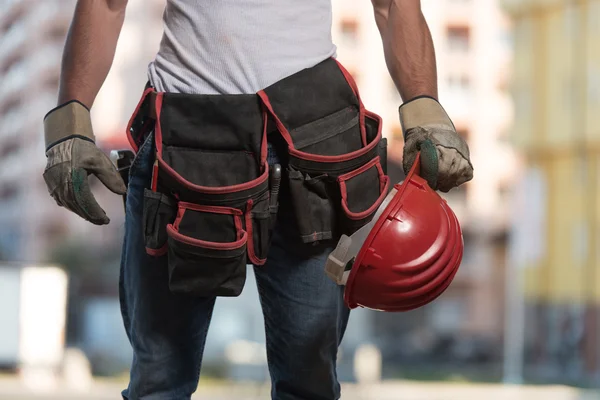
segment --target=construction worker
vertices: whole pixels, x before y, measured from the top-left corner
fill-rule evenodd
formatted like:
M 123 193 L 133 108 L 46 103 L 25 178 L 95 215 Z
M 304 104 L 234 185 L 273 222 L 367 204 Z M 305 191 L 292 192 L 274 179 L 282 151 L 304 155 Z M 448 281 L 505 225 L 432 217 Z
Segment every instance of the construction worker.
M 89 112 L 109 71 L 126 12 L 127 0 L 78 0 L 65 45 L 57 107 L 44 117 L 47 163 L 44 175 L 51 196 L 62 206 L 96 225 L 109 224 L 109 218 L 94 199 L 86 179 L 92 173 L 112 192 L 127 195 L 125 233 L 120 282 L 120 298 L 124 325 L 134 351 L 129 384 L 123 392 L 123 399 L 189 399 L 197 387 L 205 341 L 216 297 L 238 295 L 243 286 L 246 257 L 253 264 L 265 321 L 267 353 L 274 400 L 340 399 L 341 394 L 336 372 L 336 355 L 350 315 L 343 301 L 343 288 L 332 283 L 322 270 L 340 232 L 358 227 L 385 195 L 385 153 L 377 117 L 365 112 L 351 77 L 335 62 L 336 48 L 331 39 L 332 6 L 330 0 L 223 0 L 219 1 L 167 0 L 164 16 L 164 34 L 158 53 L 148 69 L 148 86 L 127 132 L 136 151 L 127 188 L 106 155 L 96 147 Z M 434 150 L 420 162 L 431 187 L 445 192 L 473 178 L 468 149 L 438 102 L 436 63 L 431 36 L 418 0 L 373 0 L 375 19 L 381 35 L 388 70 L 404 102 L 399 111 L 405 135 L 404 166 L 407 171 L 425 142 Z M 345 162 L 340 154 L 368 154 L 368 163 L 344 175 L 320 173 L 312 175 L 301 167 L 301 160 Z M 342 198 L 352 195 L 358 204 L 368 193 L 369 178 L 352 190 L 352 178 L 368 169 L 376 176 L 371 211 L 349 212 L 346 218 L 330 215 Z M 327 146 L 300 144 L 304 134 L 319 133 L 318 124 L 309 125 L 308 114 L 331 108 L 333 115 L 317 115 L 330 134 L 336 133 L 336 121 L 344 120 L 345 138 Z M 336 183 L 345 187 L 334 203 L 325 201 Z M 233 271 L 218 284 L 208 278 L 226 269 Z M 272 172 L 282 168 L 280 200 L 275 204 L 279 182 Z M 243 203 L 217 195 L 240 194 L 245 189 Z M 252 189 L 269 186 L 269 195 Z M 343 228 L 328 226 L 343 218 Z M 303 126 L 293 125 L 304 117 Z M 314 189 L 323 183 L 327 190 Z

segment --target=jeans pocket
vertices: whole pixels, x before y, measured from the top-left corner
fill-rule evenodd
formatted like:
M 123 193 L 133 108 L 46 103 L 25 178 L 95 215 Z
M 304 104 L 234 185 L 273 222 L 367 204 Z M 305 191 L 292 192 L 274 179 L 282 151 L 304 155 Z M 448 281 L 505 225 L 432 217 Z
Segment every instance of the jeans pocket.
M 240 210 L 226 207 L 206 206 L 180 202 L 177 218 L 174 223 L 167 226 L 168 242 L 168 255 L 169 287 L 172 292 L 202 297 L 219 296 L 238 296 L 242 291 L 245 284 L 248 234 L 243 228 L 242 221 L 243 214 Z
M 150 131 L 138 149 L 132 161 L 131 165 L 129 169 L 129 179 L 135 176 L 138 171 L 141 167 L 144 173 L 150 173 L 153 159 L 152 156 L 154 145 L 154 132 Z

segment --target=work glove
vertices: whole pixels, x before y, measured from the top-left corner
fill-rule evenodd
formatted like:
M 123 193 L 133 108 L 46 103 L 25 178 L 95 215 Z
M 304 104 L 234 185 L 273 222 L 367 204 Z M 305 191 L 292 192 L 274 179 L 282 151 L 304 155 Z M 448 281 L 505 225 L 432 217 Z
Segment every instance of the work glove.
M 403 154 L 403 168 L 407 175 L 415 160 L 417 153 L 421 152 L 420 176 L 426 180 L 432 189 L 445 192 L 466 182 L 473 178 L 473 169 L 470 159 L 469 149 L 467 143 L 456 131 L 452 122 L 443 108 L 438 101 L 430 97 L 419 97 L 403 104 L 399 109 L 400 118 L 405 142 Z
M 95 144 L 89 109 L 77 101 L 70 101 L 50 111 L 44 118 L 44 124 L 47 164 L 43 176 L 50 194 L 59 205 L 75 213 L 86 220 L 98 225 L 108 224 L 110 220 L 93 196 L 87 179 L 89 174 L 94 174 L 108 189 L 117 194 L 125 194 L 126 187 L 121 177 L 110 160 Z

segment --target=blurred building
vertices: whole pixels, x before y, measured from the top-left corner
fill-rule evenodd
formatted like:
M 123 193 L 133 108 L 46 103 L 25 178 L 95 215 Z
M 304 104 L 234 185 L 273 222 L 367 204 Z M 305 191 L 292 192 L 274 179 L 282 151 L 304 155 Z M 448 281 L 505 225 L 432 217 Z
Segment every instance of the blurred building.
M 0 254 L 4 259 L 15 260 L 36 261 L 55 240 L 67 232 L 62 213 L 56 212 L 58 208 L 47 192 L 42 176 L 45 163 L 42 121 L 46 112 L 56 105 L 59 68 L 65 36 L 68 29 L 74 1 L 44 0 L 1 0 L 0 6 L 0 94 Z
M 576 381 L 588 378 L 597 384 L 600 377 L 600 256 L 600 45 L 600 0 L 582 0 L 577 2 L 505 0 L 504 4 L 514 20 L 515 56 L 513 87 L 516 111 L 513 141 L 526 158 L 527 169 L 523 177 L 522 192 L 522 212 L 528 223 L 516 224 L 514 254 L 524 277 L 525 373 L 540 378 Z
M 0 260 L 42 262 L 53 258 L 57 248 L 62 248 L 61 261 L 71 259 L 77 276 L 72 276 L 70 291 L 77 301 L 70 301 L 68 336 L 69 340 L 84 340 L 90 320 L 100 321 L 109 317 L 98 304 L 103 304 L 102 299 L 89 301 L 90 296 L 110 296 L 113 302 L 110 312 L 119 315 L 117 298 L 118 260 L 123 234 L 123 208 L 121 199 L 110 192 L 95 179 L 91 179 L 92 191 L 111 219 L 111 224 L 101 227 L 95 226 L 57 205 L 49 195 L 42 177 L 46 161 L 44 154 L 43 119 L 46 113 L 56 105 L 62 52 L 76 0 L 0 0 L 0 115 Z M 98 144 L 107 152 L 112 149 L 128 147 L 124 132 L 125 123 L 137 102 L 145 81 L 145 69 L 158 47 L 162 26 L 163 0 L 144 1 L 130 0 L 126 22 L 122 31 L 113 67 L 93 107 L 92 116 Z M 112 328 L 124 337 L 124 332 L 116 325 Z
M 466 338 L 482 337 L 485 343 L 495 343 L 502 334 L 503 310 L 503 269 L 504 237 L 507 227 L 507 196 L 516 164 L 506 142 L 512 118 L 510 101 L 506 93 L 511 50 L 508 32 L 509 25 L 494 0 L 422 0 L 437 52 L 440 99 L 461 133 L 467 137 L 475 170 L 475 180 L 445 195 L 463 225 L 466 250 L 462 267 L 450 289 L 433 304 L 411 313 L 396 315 L 357 310 L 353 313 L 345 342 L 350 349 L 375 336 L 387 353 L 406 359 L 400 348 L 416 353 L 435 351 L 439 337 Z M 55 105 L 61 56 L 75 0 L 0 0 L 0 131 L 0 251 L 5 258 L 36 261 L 69 235 L 102 246 L 113 247 L 121 244 L 123 216 L 121 200 L 96 182 L 93 191 L 113 222 L 109 226 L 95 227 L 56 205 L 48 195 L 41 174 L 44 167 L 42 121 L 44 114 Z M 137 102 L 146 79 L 146 68 L 157 50 L 162 30 L 163 0 L 129 0 L 127 15 L 111 71 L 93 107 L 92 118 L 99 144 L 105 151 L 128 147 L 124 132 L 126 123 Z M 389 139 L 389 173 L 395 181 L 403 178 L 401 169 L 402 141 L 397 109 L 402 102 L 386 68 L 380 36 L 375 24 L 371 2 L 332 0 L 334 9 L 333 38 L 338 48 L 338 57 L 356 78 L 366 106 L 384 117 L 384 135 Z M 82 331 L 94 353 L 110 357 L 110 344 L 98 336 L 94 327 L 119 319 L 116 297 L 117 267 L 108 265 L 102 273 L 111 277 L 113 292 L 108 293 L 97 280 L 89 279 L 84 290 L 97 296 L 116 295 L 109 301 L 98 299 L 87 302 Z M 247 322 L 232 325 L 236 319 L 235 306 L 220 301 L 217 306 L 221 321 L 216 325 L 213 342 L 228 329 L 235 330 L 226 337 L 261 341 L 260 310 L 254 306 Z M 258 306 L 256 290 L 249 286 L 251 296 Z
M 94 180 L 93 187 L 98 200 L 113 221 L 108 227 L 92 229 L 91 225 L 64 209 L 58 207 L 48 194 L 42 176 L 45 163 L 42 121 L 45 114 L 56 105 L 60 67 L 65 39 L 73 13 L 75 0 L 1 0 L 0 5 L 0 128 L 0 252 L 0 258 L 23 261 L 39 261 L 45 258 L 49 250 L 69 237 L 82 235 L 100 245 L 115 242 L 115 235 L 122 235 L 123 212 L 119 200 Z M 145 68 L 157 49 L 162 27 L 161 20 L 164 1 L 159 0 L 154 2 L 130 1 L 127 20 L 122 32 L 113 68 L 94 106 L 92 114 L 98 143 L 106 150 L 127 147 L 123 125 L 134 108 L 145 82 Z
M 508 226 L 508 197 L 518 163 L 508 143 L 509 132 L 512 122 L 512 105 L 508 91 L 508 83 L 512 51 L 510 39 L 510 24 L 495 0 L 423 0 L 422 7 L 433 37 L 437 57 L 440 101 L 453 120 L 458 130 L 468 141 L 475 170 L 474 180 L 444 195 L 458 216 L 464 231 L 465 247 L 464 261 L 454 282 L 443 296 L 424 309 L 400 316 L 396 315 L 376 314 L 379 332 L 397 347 L 399 335 L 409 336 L 423 330 L 429 331 L 436 337 L 442 335 L 469 340 L 477 336 L 497 343 L 502 339 L 504 288 L 498 283 L 503 281 L 504 269 L 505 236 Z M 356 78 L 366 106 L 381 115 L 384 121 L 384 134 L 388 139 L 390 167 L 401 162 L 403 141 L 397 110 L 402 101 L 386 67 L 379 31 L 376 26 L 371 3 L 334 0 L 334 41 L 338 47 L 338 56 Z M 431 339 L 428 346 L 434 346 L 435 340 Z

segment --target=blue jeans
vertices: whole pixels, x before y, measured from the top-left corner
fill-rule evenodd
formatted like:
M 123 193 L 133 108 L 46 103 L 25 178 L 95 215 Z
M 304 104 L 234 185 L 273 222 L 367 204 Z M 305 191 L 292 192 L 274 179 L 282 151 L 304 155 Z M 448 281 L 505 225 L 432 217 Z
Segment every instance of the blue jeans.
M 331 245 L 313 246 L 301 245 L 294 233 L 295 222 L 292 216 L 288 196 L 282 186 L 279 215 L 267 263 L 254 269 L 265 322 L 267 356 L 272 385 L 272 400 L 336 400 L 340 398 L 340 386 L 337 380 L 336 365 L 337 351 L 347 324 L 349 312 L 343 302 L 343 288 L 331 282 L 324 272 L 325 259 L 331 250 Z M 120 288 L 121 309 L 125 328 L 133 349 L 133 359 L 128 388 L 122 392 L 125 400 L 188 400 L 197 388 L 205 342 L 216 298 L 197 298 L 174 294 L 168 290 L 167 256 L 157 257 L 146 255 L 142 229 L 143 190 L 150 186 L 154 147 L 152 134 L 141 147 L 131 168 L 126 205 L 125 234 L 121 265 Z M 269 145 L 269 162 L 274 163 L 281 159 L 274 147 Z

